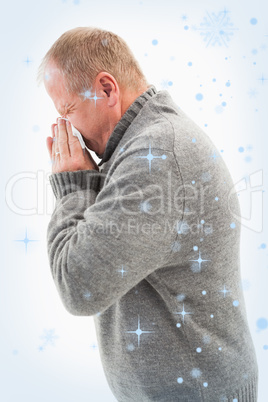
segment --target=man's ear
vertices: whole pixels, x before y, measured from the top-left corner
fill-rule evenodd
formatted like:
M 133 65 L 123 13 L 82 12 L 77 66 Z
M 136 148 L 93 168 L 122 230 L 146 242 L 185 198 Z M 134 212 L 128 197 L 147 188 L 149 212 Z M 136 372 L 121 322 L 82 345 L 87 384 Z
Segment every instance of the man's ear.
M 100 81 L 101 84 L 105 89 L 102 90 L 108 95 L 106 96 L 110 97 L 110 94 L 113 89 L 113 84 L 112 86 L 111 82 L 104 80 L 106 79 L 101 78 Z
M 106 98 L 107 95 L 108 106 L 111 107 L 115 106 L 118 103 L 120 94 L 119 87 L 116 81 L 113 76 L 112 76 L 108 73 L 102 72 L 99 74 L 103 74 L 99 77 L 98 85 L 99 89 Z

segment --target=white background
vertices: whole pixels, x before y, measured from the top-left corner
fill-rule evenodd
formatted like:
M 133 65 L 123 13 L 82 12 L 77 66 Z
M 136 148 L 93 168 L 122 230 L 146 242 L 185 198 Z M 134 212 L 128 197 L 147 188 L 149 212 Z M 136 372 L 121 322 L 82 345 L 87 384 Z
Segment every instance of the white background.
M 1 181 L 5 194 L 2 198 L 1 240 L 2 254 L 0 289 L 1 331 L 0 356 L 1 377 L 0 398 L 5 402 L 55 402 L 115 401 L 106 381 L 99 356 L 93 318 L 72 316 L 63 307 L 51 276 L 46 249 L 46 230 L 54 205 L 54 198 L 48 179 L 51 169 L 50 159 L 46 146 L 46 137 L 51 134 L 50 127 L 58 115 L 43 86 L 38 87 L 36 83 L 37 69 L 43 56 L 58 37 L 65 31 L 78 26 L 94 26 L 112 31 L 125 39 L 139 62 L 149 82 L 159 90 L 167 90 L 178 105 L 205 130 L 222 153 L 235 183 L 246 180 L 249 189 L 240 194 L 242 215 L 250 220 L 250 210 L 255 208 L 263 226 L 259 231 L 243 225 L 241 243 L 241 277 L 248 314 L 248 320 L 259 362 L 259 402 L 268 401 L 267 377 L 268 363 L 268 317 L 267 180 L 268 52 L 268 3 L 264 0 L 252 1 L 173 1 L 169 0 L 117 1 L 73 0 L 20 1 L 1 2 L 1 127 L 2 149 Z M 263 184 L 255 188 L 263 194 L 263 209 L 251 202 L 249 176 L 260 170 L 263 174 Z M 223 32 L 219 41 L 213 42 L 213 33 L 219 37 L 219 30 Z M 219 29 L 215 22 L 220 16 L 224 16 Z M 195 96 L 201 92 L 204 98 L 199 102 Z M 26 230 L 29 241 L 26 248 L 25 238 Z M 256 18 L 256 23 L 252 24 L 252 18 Z

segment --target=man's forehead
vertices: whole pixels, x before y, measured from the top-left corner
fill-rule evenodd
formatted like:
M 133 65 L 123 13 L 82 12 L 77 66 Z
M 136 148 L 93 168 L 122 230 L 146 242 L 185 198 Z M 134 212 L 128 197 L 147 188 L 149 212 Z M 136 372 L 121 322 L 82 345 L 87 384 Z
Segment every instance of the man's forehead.
M 44 77 L 45 85 L 53 94 L 61 94 L 61 95 L 65 93 L 65 89 L 63 77 L 58 68 L 53 64 L 51 66 L 50 62 L 46 67 L 45 69 L 45 73 Z
M 57 76 L 58 79 L 60 75 L 60 71 L 58 67 L 54 62 L 50 60 L 46 65 L 45 68 L 45 74 L 47 74 L 47 80 L 51 79 L 52 77 Z
M 67 110 L 72 107 L 75 103 L 75 99 L 69 94 L 64 85 L 63 78 L 58 68 L 53 62 L 49 62 L 45 70 L 45 86 L 49 94 L 53 100 L 56 109 L 60 115 L 64 115 Z

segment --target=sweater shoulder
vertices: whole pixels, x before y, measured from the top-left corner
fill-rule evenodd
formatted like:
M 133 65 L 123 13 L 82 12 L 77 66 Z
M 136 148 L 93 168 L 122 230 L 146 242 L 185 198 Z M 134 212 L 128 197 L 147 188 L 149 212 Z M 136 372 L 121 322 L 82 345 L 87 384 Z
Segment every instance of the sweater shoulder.
M 172 119 L 168 118 L 170 113 L 175 113 L 175 110 L 156 100 L 155 101 L 156 96 L 153 101 L 147 103 L 139 114 L 138 118 L 135 119 L 123 137 L 123 141 L 126 147 L 136 150 L 146 148 L 151 149 L 156 148 L 171 152 L 174 152 L 174 127 L 172 123 Z
M 152 147 L 176 153 L 180 153 L 179 149 L 186 153 L 190 150 L 189 145 L 196 136 L 206 146 L 211 145 L 211 141 L 203 129 L 175 103 L 168 91 L 164 90 L 158 92 L 153 98 L 146 103 L 138 115 L 125 133 L 123 142 L 127 142 L 128 146 L 137 147 L 136 149 L 143 148 L 147 145 Z

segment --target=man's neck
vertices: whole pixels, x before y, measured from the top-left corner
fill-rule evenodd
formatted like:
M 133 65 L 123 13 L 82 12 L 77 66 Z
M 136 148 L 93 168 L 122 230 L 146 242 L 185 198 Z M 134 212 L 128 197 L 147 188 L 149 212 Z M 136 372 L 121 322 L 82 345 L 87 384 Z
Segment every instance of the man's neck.
M 111 126 L 109 132 L 105 135 L 103 136 L 102 141 L 102 146 L 101 144 L 98 151 L 99 152 L 95 151 L 98 157 L 102 158 L 104 152 L 109 138 L 118 122 L 120 120 L 127 110 L 135 100 L 147 90 L 150 86 L 149 84 L 147 87 L 144 87 L 140 89 L 140 91 L 134 93 L 130 93 L 128 90 L 121 92 L 122 96 L 121 107 L 121 116 L 119 120 L 115 123 Z

